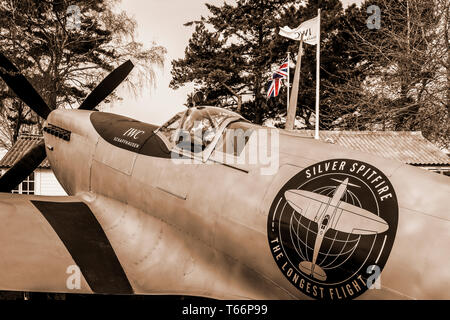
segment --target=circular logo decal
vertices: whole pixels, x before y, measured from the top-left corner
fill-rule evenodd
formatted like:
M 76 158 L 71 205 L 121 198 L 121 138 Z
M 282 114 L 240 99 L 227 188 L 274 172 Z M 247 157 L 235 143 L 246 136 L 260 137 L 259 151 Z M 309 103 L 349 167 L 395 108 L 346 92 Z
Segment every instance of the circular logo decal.
M 299 291 L 313 298 L 328 300 L 352 299 L 362 294 L 372 285 L 377 285 L 377 280 L 389 256 L 395 237 L 398 219 L 398 205 L 393 186 L 382 172 L 369 164 L 360 161 L 348 159 L 334 159 L 317 163 L 304 169 L 288 181 L 280 190 L 272 203 L 268 218 L 268 235 L 269 245 L 275 261 L 283 274 Z

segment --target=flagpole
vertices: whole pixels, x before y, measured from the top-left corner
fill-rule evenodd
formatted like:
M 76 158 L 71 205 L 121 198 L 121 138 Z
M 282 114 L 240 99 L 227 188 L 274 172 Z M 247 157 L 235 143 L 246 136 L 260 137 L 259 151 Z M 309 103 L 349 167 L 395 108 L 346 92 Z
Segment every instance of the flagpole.
M 300 42 L 298 53 L 296 66 L 294 78 L 293 83 L 293 87 L 290 98 L 285 127 L 286 130 L 294 130 L 296 111 L 297 107 L 298 95 L 300 75 L 301 65 L 301 61 L 303 49 L 303 39 L 304 35 L 302 31 Z
M 315 120 L 315 139 L 319 139 L 319 100 L 320 94 L 319 96 L 320 84 L 320 34 L 321 14 L 321 10 L 319 7 L 318 12 L 318 27 L 316 55 L 316 100 L 315 111 L 316 115 Z
M 287 71 L 287 112 L 289 108 L 289 102 L 290 98 L 289 93 L 290 95 L 290 53 L 288 50 L 287 55 L 288 66 Z

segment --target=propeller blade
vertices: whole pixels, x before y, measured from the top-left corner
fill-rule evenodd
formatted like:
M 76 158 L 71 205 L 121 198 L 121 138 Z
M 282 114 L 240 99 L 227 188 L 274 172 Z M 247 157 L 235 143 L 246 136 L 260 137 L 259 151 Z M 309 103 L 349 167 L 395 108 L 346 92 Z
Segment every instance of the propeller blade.
M 42 98 L 28 81 L 8 59 L 0 52 L 0 76 L 19 98 L 41 117 L 44 119 L 46 119 L 51 110 Z
M 133 63 L 129 60 L 128 60 L 109 74 L 88 96 L 83 102 L 79 108 L 83 110 L 92 110 L 120 85 L 120 84 L 128 75 L 134 67 Z
M 20 160 L 15 163 L 13 167 L 8 170 L 0 179 L 0 192 L 11 192 L 15 188 L 31 174 L 42 162 L 46 157 L 45 144 L 43 139 L 38 144 L 28 151 Z

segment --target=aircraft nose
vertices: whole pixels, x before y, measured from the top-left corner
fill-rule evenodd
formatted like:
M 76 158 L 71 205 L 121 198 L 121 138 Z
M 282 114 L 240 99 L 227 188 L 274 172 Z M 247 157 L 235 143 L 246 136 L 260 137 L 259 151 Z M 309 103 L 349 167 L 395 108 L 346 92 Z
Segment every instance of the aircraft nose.
M 48 124 L 62 129 L 73 134 L 77 134 L 83 136 L 87 138 L 94 133 L 92 125 L 90 120 L 90 116 L 94 111 L 78 110 L 72 110 L 58 109 L 51 112 L 47 120 Z

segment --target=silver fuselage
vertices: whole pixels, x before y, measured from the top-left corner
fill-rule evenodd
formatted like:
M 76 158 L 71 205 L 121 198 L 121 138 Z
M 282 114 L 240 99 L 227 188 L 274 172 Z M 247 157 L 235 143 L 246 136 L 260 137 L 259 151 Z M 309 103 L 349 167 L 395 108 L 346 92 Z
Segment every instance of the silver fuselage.
M 450 259 L 450 250 L 444 250 L 450 241 L 449 201 L 450 197 L 450 186 L 448 178 L 397 162 L 327 144 L 281 131 L 279 145 L 279 167 L 275 174 L 262 176 L 259 164 L 238 164 L 230 166 L 209 160 L 205 163 L 181 164 L 182 160 L 153 157 L 118 148 L 104 140 L 94 128 L 90 120 L 90 111 L 54 110 L 46 122 L 71 131 L 70 143 L 45 133 L 48 158 L 57 178 L 68 194 L 81 196 L 92 208 L 113 246 L 136 293 L 173 294 L 186 294 L 220 298 L 281 299 L 307 298 L 286 279 L 275 264 L 267 239 L 267 217 L 270 206 L 279 188 L 296 173 L 308 166 L 323 160 L 337 158 L 356 158 L 374 165 L 388 176 L 396 191 L 399 205 L 399 220 L 397 234 L 391 254 L 381 276 L 382 289 L 368 290 L 361 298 L 450 298 L 450 271 L 446 266 Z

